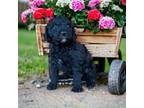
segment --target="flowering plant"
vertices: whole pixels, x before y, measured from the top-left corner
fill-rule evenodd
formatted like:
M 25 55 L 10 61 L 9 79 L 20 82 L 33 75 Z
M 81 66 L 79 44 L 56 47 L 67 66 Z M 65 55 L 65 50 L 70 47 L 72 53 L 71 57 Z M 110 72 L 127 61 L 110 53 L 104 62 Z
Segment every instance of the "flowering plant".
M 106 17 L 102 17 L 99 21 L 99 28 L 102 29 L 113 29 L 115 27 L 115 23 L 114 19 L 113 19 L 110 17 L 104 16 Z
M 88 19 L 89 23 L 91 21 L 97 21 L 103 16 L 99 10 L 97 9 L 93 9 L 89 11 L 88 14 Z
M 81 11 L 85 8 L 85 5 L 83 0 L 72 0 L 69 5 L 70 9 L 72 9 L 74 12 Z
M 96 32 L 103 30 L 110 30 L 114 28 L 115 27 L 121 27 L 125 25 L 126 21 L 126 0 L 28 0 L 28 1 L 30 8 L 22 13 L 21 16 L 23 24 L 24 23 L 26 23 L 30 21 L 34 21 L 38 19 L 42 19 L 49 20 L 49 21 L 54 18 L 52 17 L 59 15 L 63 15 L 70 19 L 77 27 L 80 25 L 86 30 L 90 30 Z

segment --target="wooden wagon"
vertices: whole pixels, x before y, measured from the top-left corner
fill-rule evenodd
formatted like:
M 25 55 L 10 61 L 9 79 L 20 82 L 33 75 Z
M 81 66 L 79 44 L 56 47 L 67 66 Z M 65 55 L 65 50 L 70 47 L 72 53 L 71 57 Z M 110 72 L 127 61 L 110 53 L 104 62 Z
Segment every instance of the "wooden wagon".
M 86 46 L 89 51 L 94 59 L 98 59 L 99 61 L 98 71 L 104 71 L 104 58 L 108 58 L 109 64 L 111 64 L 110 67 L 108 75 L 108 88 L 110 93 L 115 94 L 122 94 L 125 92 L 126 88 L 125 79 L 126 81 L 126 65 L 125 61 L 122 61 L 121 58 L 121 53 L 119 49 L 120 45 L 121 38 L 122 32 L 122 28 L 116 28 L 108 32 L 99 32 L 95 34 L 94 34 L 91 32 L 76 32 L 77 36 L 77 41 L 78 41 Z M 46 24 L 36 24 L 36 32 L 38 49 L 39 55 L 43 55 L 48 53 L 49 51 L 48 47 L 48 43 L 46 43 L 44 42 L 44 38 L 45 28 Z

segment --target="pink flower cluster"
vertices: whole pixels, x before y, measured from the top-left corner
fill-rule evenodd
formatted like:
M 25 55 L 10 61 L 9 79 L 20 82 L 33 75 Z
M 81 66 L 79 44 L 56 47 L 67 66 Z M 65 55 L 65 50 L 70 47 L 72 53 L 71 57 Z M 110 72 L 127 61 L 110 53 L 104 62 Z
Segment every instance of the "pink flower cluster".
M 115 26 L 115 22 L 113 18 L 106 16 L 104 17 L 102 17 L 99 21 L 99 28 L 102 29 L 113 29 Z
M 22 11 L 21 18 L 22 22 L 25 23 L 27 22 L 27 15 L 33 12 L 33 10 L 32 9 L 29 9 L 25 10 L 23 13 Z
M 35 10 L 37 7 L 43 5 L 45 2 L 45 0 L 29 0 L 29 3 L 31 7 L 31 9 Z
M 96 6 L 98 4 L 100 4 L 100 0 L 90 0 L 88 4 L 88 6 L 92 8 Z
M 83 0 L 72 0 L 69 6 L 73 11 L 74 9 L 74 12 L 79 11 L 80 11 L 85 8 L 85 5 Z

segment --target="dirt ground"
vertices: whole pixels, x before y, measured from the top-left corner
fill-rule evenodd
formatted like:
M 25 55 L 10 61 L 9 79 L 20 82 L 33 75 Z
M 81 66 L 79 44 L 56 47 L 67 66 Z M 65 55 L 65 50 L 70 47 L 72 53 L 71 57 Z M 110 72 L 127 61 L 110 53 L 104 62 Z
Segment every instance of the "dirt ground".
M 46 89 L 46 85 L 40 88 L 36 88 L 31 82 L 32 81 L 26 81 L 22 84 L 19 84 L 18 99 L 18 104 L 19 102 L 18 108 L 126 108 L 126 94 L 120 95 L 121 96 L 115 95 L 113 95 L 108 92 L 107 85 L 105 84 L 97 84 L 95 88 L 90 90 L 89 90 L 84 86 L 83 85 L 84 91 L 85 92 L 79 93 L 75 93 L 71 92 L 71 90 L 72 86 L 61 86 L 57 89 L 53 91 L 49 91 Z

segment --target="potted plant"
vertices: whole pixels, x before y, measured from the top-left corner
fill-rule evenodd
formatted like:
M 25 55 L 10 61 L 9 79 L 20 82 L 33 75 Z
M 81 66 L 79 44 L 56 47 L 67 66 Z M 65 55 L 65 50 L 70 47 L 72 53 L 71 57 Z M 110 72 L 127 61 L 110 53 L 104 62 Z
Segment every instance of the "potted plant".
M 36 25 L 36 29 L 38 40 L 39 55 L 43 55 L 43 53 L 47 47 L 46 48 L 44 44 L 43 46 L 43 35 L 45 31 L 44 29 L 45 25 L 43 24 L 46 24 L 54 18 L 54 16 L 59 15 L 63 15 L 70 19 L 74 24 L 76 28 L 77 36 L 78 41 L 82 43 L 93 44 L 101 43 L 104 44 L 113 44 L 118 43 L 117 35 L 121 35 L 122 27 L 125 25 L 126 21 L 126 0 L 28 0 L 28 2 L 30 6 L 30 8 L 22 13 L 21 16 L 23 23 L 28 23 L 26 24 L 35 23 Z

